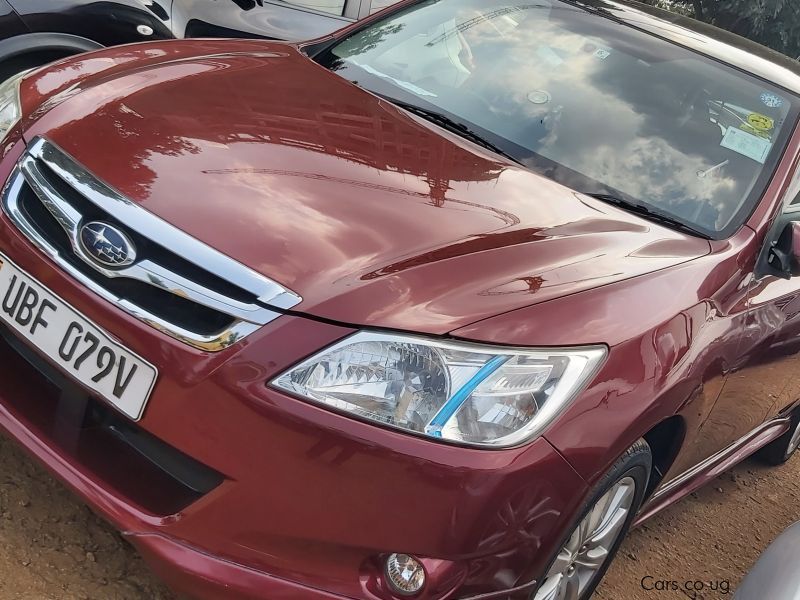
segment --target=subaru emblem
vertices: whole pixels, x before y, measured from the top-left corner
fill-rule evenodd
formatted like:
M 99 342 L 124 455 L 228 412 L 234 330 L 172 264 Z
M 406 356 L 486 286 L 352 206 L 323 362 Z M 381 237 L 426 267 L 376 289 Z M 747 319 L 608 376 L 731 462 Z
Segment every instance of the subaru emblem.
M 116 227 L 107 223 L 97 221 L 93 221 L 81 226 L 79 234 L 80 244 L 85 253 L 95 262 L 104 267 L 113 268 L 120 268 L 132 264 L 136 257 L 135 247 L 126 234 Z

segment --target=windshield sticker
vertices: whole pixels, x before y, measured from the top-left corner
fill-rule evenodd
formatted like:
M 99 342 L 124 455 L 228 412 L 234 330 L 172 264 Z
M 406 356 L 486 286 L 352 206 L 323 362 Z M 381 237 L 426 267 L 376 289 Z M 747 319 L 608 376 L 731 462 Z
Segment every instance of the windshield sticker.
M 763 92 L 760 97 L 763 104 L 770 108 L 779 108 L 783 106 L 784 100 L 779 96 L 775 94 L 768 92 Z
M 419 96 L 439 97 L 434 93 L 426 90 L 409 82 L 402 81 L 381 72 L 368 65 L 359 62 L 351 58 L 347 59 L 362 69 L 372 74 L 386 79 L 391 81 L 397 85 Z
M 598 48 L 594 53 L 595 57 L 601 60 L 604 60 L 610 56 L 611 54 L 610 50 L 603 48 Z
M 721 146 L 731 150 L 758 162 L 763 165 L 773 145 L 769 140 L 736 128 L 730 127 L 727 131 L 721 142 Z
M 759 113 L 752 113 L 747 116 L 746 123 L 742 123 L 739 128 L 744 131 L 771 141 L 774 133 L 775 125 L 775 120 Z
M 536 51 L 537 56 L 550 66 L 555 68 L 561 65 L 565 62 L 557 52 L 548 46 L 539 46 Z
M 738 129 L 752 135 L 763 138 L 771 142 L 775 133 L 776 121 L 775 119 L 754 110 L 745 108 L 732 104 L 717 100 L 708 102 L 710 121 L 719 125 L 723 133 L 730 128 Z
M 592 54 L 596 59 L 604 60 L 610 56 L 612 52 L 612 49 L 608 47 L 602 46 L 586 38 L 581 38 L 584 42 L 581 48 L 582 51 L 588 54 Z
M 768 132 L 774 129 L 775 123 L 774 119 L 759 113 L 753 113 L 747 116 L 747 121 L 750 126 L 756 130 L 763 132 Z

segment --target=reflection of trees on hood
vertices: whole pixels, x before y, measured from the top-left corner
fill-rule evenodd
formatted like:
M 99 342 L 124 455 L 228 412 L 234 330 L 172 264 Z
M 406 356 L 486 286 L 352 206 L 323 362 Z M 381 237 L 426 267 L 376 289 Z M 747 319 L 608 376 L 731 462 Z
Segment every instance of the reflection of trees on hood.
M 794 0 L 641 0 L 645 3 L 693 17 L 743 36 L 795 58 L 800 57 L 800 5 Z

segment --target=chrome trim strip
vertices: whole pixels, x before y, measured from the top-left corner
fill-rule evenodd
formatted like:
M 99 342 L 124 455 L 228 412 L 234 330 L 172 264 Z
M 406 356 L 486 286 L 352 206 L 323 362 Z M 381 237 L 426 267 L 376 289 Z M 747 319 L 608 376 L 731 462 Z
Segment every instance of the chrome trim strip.
M 220 351 L 258 329 L 261 325 L 244 321 L 235 321 L 231 326 L 216 334 L 210 336 L 188 331 L 168 322 L 132 303 L 113 294 L 87 277 L 63 259 L 58 250 L 42 237 L 38 233 L 28 222 L 20 210 L 17 201 L 23 185 L 26 181 L 19 168 L 15 168 L 0 195 L 0 202 L 4 211 L 11 220 L 28 239 L 66 272 L 93 292 L 108 301 L 116 305 L 129 314 L 156 329 L 178 340 L 201 350 L 212 352 Z M 265 324 L 280 316 L 280 313 L 265 309 L 262 317 Z
M 147 259 L 141 260 L 127 267 L 118 269 L 108 269 L 92 259 L 86 252 L 79 239 L 79 229 L 82 223 L 82 216 L 53 189 L 42 174 L 33 157 L 25 156 L 19 161 L 18 166 L 25 179 L 44 205 L 62 227 L 69 238 L 74 254 L 86 264 L 108 278 L 124 278 L 133 279 L 164 290 L 173 294 L 185 297 L 197 303 L 240 319 L 262 324 L 263 318 L 268 318 L 272 311 L 255 304 L 249 304 L 236 301 L 189 280 L 155 262 Z
M 178 340 L 201 350 L 209 352 L 217 352 L 228 347 L 259 329 L 262 325 L 241 321 L 236 321 L 227 328 L 216 334 L 207 336 L 186 330 L 164 320 L 133 304 L 126 300 L 119 300 L 118 305 L 128 313 L 152 327 Z M 267 323 L 279 317 L 281 313 L 273 312 Z
M 709 469 L 717 463 L 722 463 L 728 456 L 732 455 L 764 432 L 776 427 L 790 422 L 790 418 L 786 417 L 780 417 L 764 423 L 736 441 L 714 454 L 663 484 L 652 496 L 648 501 L 648 504 L 652 504 L 659 498 L 667 495 L 670 491 L 696 476 Z
M 193 238 L 128 200 L 96 179 L 60 150 L 42 138 L 36 138 L 27 155 L 23 155 L 0 194 L 0 202 L 5 213 L 25 236 L 65 271 L 95 293 L 152 327 L 180 341 L 202 350 L 212 352 L 222 350 L 278 317 L 280 313 L 265 306 L 235 300 L 188 279 L 151 260 L 142 260 L 131 266 L 117 270 L 107 269 L 91 260 L 80 245 L 78 235 L 83 216 L 51 186 L 37 164 L 36 157 L 84 197 L 123 222 L 125 226 L 162 245 L 165 239 L 169 249 L 203 269 L 257 296 L 258 301 L 279 308 L 291 308 L 302 300 L 299 296 Z M 19 208 L 18 199 L 24 183 L 28 184 L 42 203 L 67 233 L 73 251 L 82 261 L 107 277 L 124 277 L 137 280 L 177 295 L 232 317 L 233 324 L 212 336 L 189 331 L 113 294 L 69 264 L 55 247 L 38 233 Z

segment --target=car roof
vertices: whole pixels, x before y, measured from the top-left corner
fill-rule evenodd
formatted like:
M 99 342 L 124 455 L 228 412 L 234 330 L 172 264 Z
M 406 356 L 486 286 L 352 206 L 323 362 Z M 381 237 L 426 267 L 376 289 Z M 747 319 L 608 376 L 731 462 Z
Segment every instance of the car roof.
M 566 0 L 573 4 L 668 40 L 752 74 L 800 96 L 800 62 L 743 37 L 688 17 L 629 0 Z

